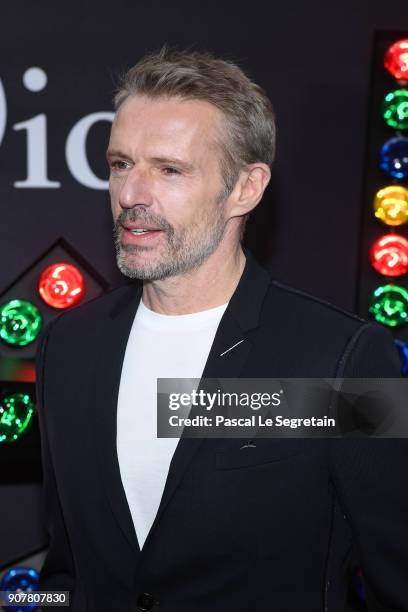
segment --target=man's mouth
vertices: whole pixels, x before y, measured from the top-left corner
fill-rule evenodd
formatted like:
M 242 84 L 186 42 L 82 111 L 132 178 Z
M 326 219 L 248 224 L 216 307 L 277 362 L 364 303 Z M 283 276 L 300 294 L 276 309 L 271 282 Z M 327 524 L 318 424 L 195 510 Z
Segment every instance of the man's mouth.
M 152 239 L 160 234 L 163 230 L 160 228 L 152 226 L 148 224 L 139 222 L 140 223 L 127 223 L 121 225 L 123 230 L 122 239 L 123 244 L 138 244 L 138 240 L 143 240 L 143 241 Z
M 121 224 L 124 229 L 136 234 L 151 231 L 161 231 L 161 228 L 149 224 L 144 222 L 137 222 L 133 223 L 127 222 L 128 223 Z

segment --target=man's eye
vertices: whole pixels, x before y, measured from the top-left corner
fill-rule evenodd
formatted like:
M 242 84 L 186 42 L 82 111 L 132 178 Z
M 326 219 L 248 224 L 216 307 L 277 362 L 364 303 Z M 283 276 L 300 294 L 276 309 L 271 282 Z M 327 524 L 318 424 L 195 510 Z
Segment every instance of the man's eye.
M 168 175 L 179 174 L 181 174 L 179 170 L 177 168 L 171 167 L 164 167 L 163 170 L 164 173 Z
M 124 161 L 120 160 L 115 160 L 110 163 L 111 168 L 119 170 L 126 169 L 127 165 L 128 164 Z

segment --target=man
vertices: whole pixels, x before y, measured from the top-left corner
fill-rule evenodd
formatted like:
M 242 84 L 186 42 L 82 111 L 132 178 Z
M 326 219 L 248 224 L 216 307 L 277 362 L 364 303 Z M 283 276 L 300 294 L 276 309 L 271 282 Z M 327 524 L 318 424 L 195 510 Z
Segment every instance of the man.
M 390 334 L 381 327 L 273 280 L 240 245 L 246 218 L 259 202 L 269 181 L 275 146 L 274 113 L 265 92 L 232 63 L 213 58 L 210 54 L 164 50 L 141 59 L 125 76 L 115 98 L 115 113 L 107 155 L 110 168 L 110 191 L 118 266 L 124 275 L 144 282 L 120 287 L 57 317 L 42 335 L 37 362 L 39 411 L 42 437 L 45 511 L 51 544 L 40 576 L 42 589 L 70 591 L 73 611 L 252 612 L 303 612 L 344 611 L 348 561 L 353 552 L 361 565 L 372 600 L 380 610 L 408 610 L 407 444 L 400 440 L 298 440 L 259 439 L 249 446 L 236 439 L 156 438 L 156 378 L 223 378 L 326 377 L 398 377 L 398 357 Z

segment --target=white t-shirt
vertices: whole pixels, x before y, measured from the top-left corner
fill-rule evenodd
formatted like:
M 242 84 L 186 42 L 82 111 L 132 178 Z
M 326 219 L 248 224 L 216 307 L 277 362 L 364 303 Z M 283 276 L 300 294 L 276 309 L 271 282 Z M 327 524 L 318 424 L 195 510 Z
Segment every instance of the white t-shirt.
M 208 310 L 186 315 L 163 315 L 148 309 L 141 299 L 128 339 L 120 381 L 117 412 L 117 450 L 121 477 L 137 535 L 140 549 L 144 543 L 156 515 L 164 488 L 171 460 L 179 438 L 157 438 L 157 378 L 201 378 L 219 323 L 228 303 Z

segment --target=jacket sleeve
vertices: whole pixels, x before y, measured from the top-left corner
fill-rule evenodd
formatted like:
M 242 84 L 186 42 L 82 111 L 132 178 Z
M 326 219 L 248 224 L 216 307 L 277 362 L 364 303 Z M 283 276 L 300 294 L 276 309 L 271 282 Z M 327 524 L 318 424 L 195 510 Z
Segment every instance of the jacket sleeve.
M 408 612 L 408 582 L 407 578 L 408 556 L 408 440 L 401 438 L 372 438 L 355 437 L 331 440 L 331 475 L 346 517 L 350 524 L 357 556 L 363 573 L 367 595 L 368 610 L 375 612 Z M 370 323 L 362 326 L 349 343 L 344 354 L 339 373 L 342 378 L 399 378 L 402 373 L 397 350 L 391 333 L 381 326 Z
M 39 421 L 41 441 L 41 451 L 43 478 L 41 497 L 42 510 L 44 523 L 49 539 L 49 548 L 42 568 L 40 572 L 40 590 L 70 590 L 70 601 L 72 605 L 75 583 L 75 577 L 74 564 L 60 500 L 54 471 L 47 431 L 47 423 L 46 414 L 47 410 L 46 359 L 46 349 L 49 336 L 54 322 L 48 324 L 41 334 L 36 355 L 36 388 L 37 410 Z

